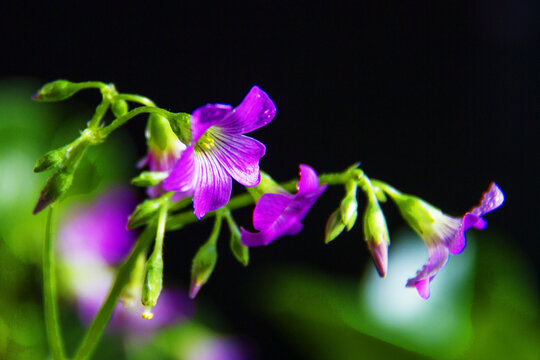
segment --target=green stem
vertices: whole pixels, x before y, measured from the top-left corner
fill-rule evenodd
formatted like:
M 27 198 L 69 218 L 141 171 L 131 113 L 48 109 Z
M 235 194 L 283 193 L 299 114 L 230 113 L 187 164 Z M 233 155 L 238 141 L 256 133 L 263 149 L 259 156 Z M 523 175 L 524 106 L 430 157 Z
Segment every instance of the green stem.
M 186 225 L 192 223 L 197 222 L 197 219 L 191 210 L 180 213 L 168 217 L 166 230 L 177 230 Z M 319 184 L 340 185 L 344 184 L 351 179 L 351 175 L 349 171 L 347 171 L 340 173 L 323 174 L 319 176 Z M 232 197 L 227 205 L 227 209 L 231 211 L 251 205 L 255 203 L 253 198 L 249 193 L 245 193 Z M 283 183 L 279 185 L 287 191 L 295 191 L 298 179 L 294 179 Z M 210 212 L 206 214 L 204 219 L 212 217 L 216 215 L 216 211 Z
M 374 179 L 371 180 L 372 185 L 382 190 L 386 193 L 391 197 L 395 199 L 399 197 L 403 194 L 402 193 L 390 185 L 382 181 Z
M 174 114 L 161 108 L 149 106 L 142 106 L 134 109 L 130 111 L 124 115 L 119 117 L 112 121 L 109 125 L 105 127 L 100 130 L 100 136 L 103 138 L 107 137 L 109 134 L 128 121 L 132 118 L 140 114 L 145 113 L 155 113 L 163 116 L 168 118 Z
M 104 98 L 101 103 L 97 106 L 96 110 L 91 120 L 89 121 L 88 126 L 89 129 L 96 130 L 99 126 L 103 117 L 107 111 L 111 103 L 107 98 Z
M 105 301 L 92 322 L 89 328 L 73 359 L 76 360 L 88 359 L 95 348 L 112 315 L 124 287 L 130 279 L 130 275 L 137 261 L 139 254 L 146 250 L 154 237 L 155 231 L 155 226 L 148 226 L 139 237 L 138 241 L 128 257 L 118 270 L 113 284 Z
M 115 97 L 118 99 L 122 99 L 128 101 L 135 102 L 141 104 L 145 106 L 154 107 L 156 106 L 154 102 L 150 99 L 146 97 L 138 95 L 132 94 L 119 94 Z
M 52 233 L 53 211 L 53 207 L 50 205 L 47 217 L 45 238 L 43 252 L 43 269 L 44 313 L 47 336 L 53 359 L 65 359 L 58 315 L 56 285 L 55 260 L 54 242 Z

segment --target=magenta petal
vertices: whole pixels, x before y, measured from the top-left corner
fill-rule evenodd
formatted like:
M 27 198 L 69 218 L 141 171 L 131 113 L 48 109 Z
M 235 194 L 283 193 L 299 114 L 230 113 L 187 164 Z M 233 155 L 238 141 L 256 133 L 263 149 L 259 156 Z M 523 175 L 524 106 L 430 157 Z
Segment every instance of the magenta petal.
M 254 86 L 238 106 L 218 123 L 216 125 L 220 127 L 225 133 L 232 134 L 244 134 L 255 130 L 271 122 L 274 117 L 276 112 L 276 108 L 274 104 L 267 94 L 257 86 Z
M 246 136 L 240 135 L 229 135 L 214 133 L 215 147 L 213 154 L 217 157 L 221 164 L 236 181 L 245 186 L 257 186 L 260 181 L 260 177 L 259 160 L 264 156 L 266 148 L 263 144 L 256 140 Z
M 287 207 L 293 200 L 293 196 L 288 194 L 278 194 L 268 193 L 262 195 L 255 208 L 253 215 L 253 222 L 254 228 L 261 231 L 271 226 L 284 212 Z
M 489 212 L 498 208 L 503 204 L 505 199 L 504 194 L 500 188 L 494 183 L 491 184 L 487 192 L 484 193 L 481 201 L 479 205 L 470 211 L 476 215 L 481 216 Z
M 167 178 L 163 182 L 163 188 L 167 191 L 171 191 L 188 192 L 192 190 L 197 179 L 197 174 L 194 162 L 194 151 L 193 146 L 189 146 L 184 152 Z
M 232 112 L 232 106 L 224 104 L 208 104 L 199 108 L 194 111 L 191 117 L 192 141 L 193 144 L 202 136 L 207 129 L 216 124 L 220 124 L 227 115 Z
M 300 166 L 300 179 L 297 185 L 298 194 L 304 194 L 315 191 L 318 187 L 319 183 L 318 182 L 318 178 L 316 173 L 310 166 L 301 164 Z
M 415 286 L 417 290 L 419 295 L 424 299 L 428 299 L 430 295 L 429 280 L 430 279 L 423 279 L 415 284 Z
M 253 247 L 265 245 L 269 244 L 272 241 L 271 236 L 273 235 L 268 232 L 262 232 L 254 233 L 246 231 L 244 228 L 241 228 L 241 240 L 244 245 L 249 247 Z
M 431 280 L 444 266 L 448 260 L 449 254 L 447 247 L 443 244 L 439 243 L 432 246 L 428 246 L 428 253 L 429 255 L 428 262 L 419 270 L 414 278 L 409 279 L 406 285 L 407 287 L 416 286 L 418 290 L 417 284 L 424 280 Z M 424 292 L 426 284 L 419 285 Z M 426 294 L 429 296 L 429 286 Z M 426 293 L 420 293 L 419 289 L 420 296 L 427 298 L 421 295 Z
M 222 207 L 229 201 L 232 190 L 232 181 L 231 177 L 212 154 L 201 153 L 195 153 L 195 161 L 196 171 L 198 175 L 197 184 L 194 190 L 193 202 L 195 215 L 200 219 L 204 216 L 206 212 L 212 211 Z

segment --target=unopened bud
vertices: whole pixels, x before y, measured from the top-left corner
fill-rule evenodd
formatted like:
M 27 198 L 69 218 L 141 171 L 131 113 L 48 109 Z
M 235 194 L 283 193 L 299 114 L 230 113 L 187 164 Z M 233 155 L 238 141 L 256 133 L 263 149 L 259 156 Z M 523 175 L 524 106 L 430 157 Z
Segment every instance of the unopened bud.
M 178 140 L 178 138 L 172 129 L 168 119 L 158 114 L 151 113 L 148 120 L 147 133 L 150 142 L 156 146 L 161 150 L 164 150 L 170 148 L 175 145 Z
M 71 185 L 73 180 L 73 171 L 65 171 L 65 169 L 60 169 L 49 177 L 46 183 L 41 192 L 38 200 L 33 211 L 34 215 L 38 213 L 44 209 L 55 201 L 67 191 Z
M 373 198 L 368 200 L 364 216 L 364 238 L 367 243 L 369 249 L 376 267 L 381 277 L 385 277 L 387 268 L 387 248 L 389 241 L 388 231 L 384 215 L 378 203 L 375 198 Z
M 65 148 L 61 148 L 63 149 L 58 149 L 50 151 L 45 154 L 38 159 L 33 170 L 36 173 L 38 173 L 49 169 L 59 164 L 65 157 L 65 152 L 66 154 Z
M 145 171 L 140 174 L 136 177 L 131 180 L 131 183 L 136 186 L 143 187 L 148 187 L 157 185 L 161 182 L 168 177 L 169 173 L 167 172 L 159 172 Z
M 192 261 L 192 271 L 190 288 L 189 293 L 190 298 L 194 298 L 197 294 L 203 285 L 207 282 L 213 271 L 217 262 L 217 250 L 215 241 L 208 241 L 200 247 Z
M 230 247 L 231 251 L 235 257 L 242 265 L 247 266 L 249 262 L 249 248 L 243 244 L 242 245 L 241 238 L 241 233 L 239 229 L 233 221 L 229 222 L 229 227 L 231 235 L 230 240 Z
M 160 208 L 163 200 L 160 197 L 155 199 L 148 199 L 138 205 L 131 215 L 130 215 L 128 220 L 127 229 L 133 229 L 143 225 L 147 223 L 156 215 Z
M 31 97 L 35 100 L 46 102 L 51 102 L 60 101 L 69 98 L 81 89 L 81 86 L 66 80 L 57 80 L 46 84 Z
M 342 233 L 341 232 L 345 229 L 345 225 L 341 219 L 341 214 L 339 209 L 338 209 L 332 213 L 328 219 L 326 224 L 325 231 L 325 243 L 329 243 Z
M 126 101 L 122 99 L 116 99 L 111 105 L 111 109 L 115 117 L 120 117 L 124 115 L 129 111 L 129 107 L 127 101 Z
M 163 274 L 163 262 L 161 254 L 156 255 L 155 251 L 147 261 L 145 269 L 146 271 L 143 285 L 141 299 L 142 304 L 146 307 L 154 307 L 157 303 L 157 301 L 160 295 L 162 290 Z

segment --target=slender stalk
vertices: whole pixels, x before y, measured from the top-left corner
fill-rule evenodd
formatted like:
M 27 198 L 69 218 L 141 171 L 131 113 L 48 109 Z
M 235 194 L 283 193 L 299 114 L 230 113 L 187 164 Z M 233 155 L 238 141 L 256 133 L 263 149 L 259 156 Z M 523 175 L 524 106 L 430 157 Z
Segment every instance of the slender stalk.
M 125 100 L 138 103 L 146 106 L 153 107 L 155 106 L 155 103 L 150 99 L 146 97 L 138 95 L 132 94 L 117 94 L 116 98 Z
M 61 360 L 65 358 L 58 316 L 57 302 L 56 281 L 55 265 L 54 242 L 52 233 L 53 211 L 53 207 L 50 206 L 47 216 L 45 238 L 43 252 L 43 269 L 44 313 L 47 336 L 53 360 Z
M 108 99 L 104 98 L 100 104 L 96 107 L 96 110 L 92 118 L 89 122 L 88 124 L 88 128 L 94 130 L 98 128 L 101 122 L 111 103 Z
M 149 106 L 142 106 L 134 109 L 130 111 L 124 115 L 119 117 L 114 120 L 107 126 L 101 129 L 100 132 L 101 137 L 105 138 L 112 132 L 121 126 L 132 118 L 140 114 L 145 113 L 155 113 L 163 116 L 169 118 L 173 113 L 160 108 Z
M 154 237 L 155 231 L 155 225 L 147 227 L 139 237 L 135 246 L 128 257 L 118 270 L 113 284 L 105 301 L 92 322 L 89 328 L 73 359 L 76 360 L 88 359 L 95 348 L 110 319 L 124 287 L 129 281 L 131 272 L 135 266 L 139 254 L 146 250 Z

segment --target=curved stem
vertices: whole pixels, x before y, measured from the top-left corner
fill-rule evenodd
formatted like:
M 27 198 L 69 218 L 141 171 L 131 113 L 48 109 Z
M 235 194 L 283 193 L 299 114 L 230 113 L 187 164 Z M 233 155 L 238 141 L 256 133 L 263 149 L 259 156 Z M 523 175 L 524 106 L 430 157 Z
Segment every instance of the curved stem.
M 138 95 L 132 94 L 125 94 L 121 93 L 123 94 L 119 94 L 115 97 L 118 99 L 122 99 L 128 101 L 135 102 L 141 104 L 145 106 L 153 107 L 156 106 L 154 102 L 150 99 L 146 97 Z
M 165 117 L 170 117 L 173 113 L 160 108 L 149 106 L 142 106 L 134 109 L 130 111 L 124 115 L 119 117 L 114 120 L 107 126 L 101 129 L 100 128 L 100 133 L 101 137 L 105 138 L 112 132 L 121 126 L 132 118 L 140 114 L 145 113 L 155 113 L 161 115 Z
M 96 110 L 92 118 L 89 122 L 88 124 L 88 128 L 93 130 L 98 128 L 103 118 L 109 107 L 111 102 L 108 99 L 104 98 L 101 103 L 97 106 Z
M 92 322 L 89 328 L 73 359 L 76 360 L 88 359 L 95 348 L 112 315 L 124 287 L 129 281 L 131 272 L 135 266 L 139 254 L 146 250 L 154 237 L 156 227 L 152 225 L 147 227 L 139 237 L 135 246 L 128 257 L 118 270 L 113 284 L 105 301 Z
M 43 252 L 43 274 L 44 308 L 44 313 L 47 336 L 53 359 L 60 359 L 61 360 L 65 358 L 58 316 L 57 301 L 55 263 L 54 244 L 52 233 L 53 207 L 50 205 L 47 217 L 45 238 Z

